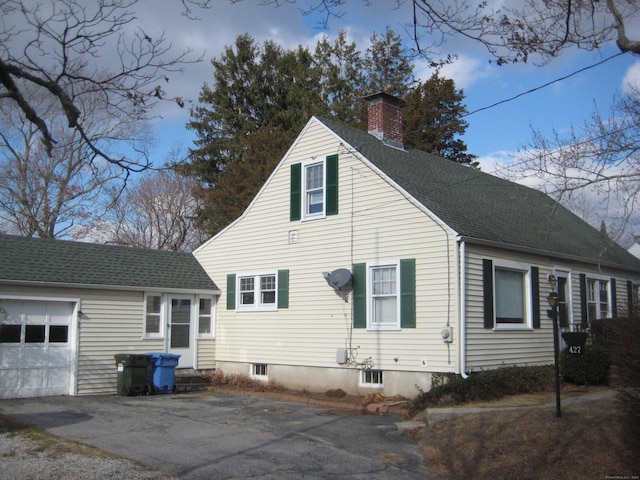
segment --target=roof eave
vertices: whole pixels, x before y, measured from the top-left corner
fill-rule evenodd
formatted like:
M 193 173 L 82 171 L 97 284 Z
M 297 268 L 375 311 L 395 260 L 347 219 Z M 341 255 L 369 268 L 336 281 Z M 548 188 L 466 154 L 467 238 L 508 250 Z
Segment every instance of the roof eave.
M 507 250 L 549 257 L 561 260 L 584 263 L 594 265 L 600 267 L 606 267 L 640 274 L 640 269 L 633 268 L 629 266 L 600 260 L 589 257 L 568 254 L 522 246 L 510 244 L 461 235 L 460 234 L 459 239 L 469 244 L 473 244 Z
M 121 285 L 85 284 L 81 284 L 62 282 L 31 281 L 23 280 L 18 280 L 0 279 L 0 285 L 18 285 L 38 287 L 49 287 L 87 289 L 129 291 L 159 291 L 167 293 L 184 294 L 221 295 L 220 289 L 203 289 L 199 288 L 195 289 L 183 288 L 167 288 L 159 286 Z

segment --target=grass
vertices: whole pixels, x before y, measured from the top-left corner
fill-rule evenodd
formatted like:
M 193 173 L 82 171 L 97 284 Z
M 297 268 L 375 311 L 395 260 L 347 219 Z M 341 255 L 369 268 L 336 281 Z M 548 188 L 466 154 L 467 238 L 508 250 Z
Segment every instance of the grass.
M 431 425 L 414 432 L 415 437 L 421 447 L 429 473 L 434 479 L 441 480 L 472 478 L 477 480 L 511 478 L 522 480 L 575 479 L 640 478 L 640 461 L 636 452 L 631 451 L 623 444 L 619 415 L 620 407 L 614 398 L 564 406 L 561 418 L 556 418 L 555 407 L 491 412 L 463 416 Z

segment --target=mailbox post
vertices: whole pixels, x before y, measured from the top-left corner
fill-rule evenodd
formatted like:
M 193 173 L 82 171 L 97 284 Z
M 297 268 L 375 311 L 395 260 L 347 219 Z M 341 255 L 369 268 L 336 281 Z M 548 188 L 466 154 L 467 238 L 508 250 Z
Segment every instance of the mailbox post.
M 559 338 L 558 315 L 559 298 L 557 293 L 555 290 L 555 283 L 553 286 L 553 291 L 548 295 L 547 299 L 551 309 L 549 313 L 553 323 L 554 360 L 555 387 L 556 401 L 556 417 L 561 418 L 560 382 L 559 361 Z

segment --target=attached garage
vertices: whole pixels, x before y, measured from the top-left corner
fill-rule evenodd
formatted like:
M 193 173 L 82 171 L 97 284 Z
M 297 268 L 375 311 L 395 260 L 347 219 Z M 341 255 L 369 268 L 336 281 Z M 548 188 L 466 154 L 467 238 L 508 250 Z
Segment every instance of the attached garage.
M 114 355 L 121 353 L 167 352 L 181 354 L 179 368 L 211 369 L 215 367 L 215 309 L 220 292 L 192 254 L 47 239 L 13 236 L 0 234 L 0 398 L 13 398 L 62 395 L 115 394 L 117 377 Z
M 76 363 L 75 358 L 75 330 L 73 322 L 75 303 L 66 301 L 50 301 L 27 299 L 3 299 L 0 309 L 0 386 L 0 398 L 16 398 L 73 394 Z

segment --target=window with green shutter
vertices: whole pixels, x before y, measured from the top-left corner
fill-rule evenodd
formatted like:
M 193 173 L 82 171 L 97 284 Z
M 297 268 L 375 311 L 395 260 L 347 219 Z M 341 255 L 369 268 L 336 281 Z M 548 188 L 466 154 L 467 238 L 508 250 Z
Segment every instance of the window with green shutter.
M 517 263 L 511 262 L 502 262 L 495 264 L 491 259 L 483 259 L 483 301 L 484 307 L 483 322 L 484 328 L 495 329 L 540 328 L 539 268 L 535 267 L 526 268 Z M 527 298 L 530 298 L 530 304 L 527 304 Z
M 374 330 L 396 330 L 402 328 L 416 328 L 415 271 L 415 259 L 404 259 L 397 262 L 389 263 L 353 264 L 353 312 L 354 328 L 366 328 Z
M 292 164 L 290 170 L 290 220 L 294 221 L 303 219 L 308 220 L 337 214 L 339 209 L 338 196 L 338 155 L 332 155 L 323 160 L 312 160 L 302 163 Z
M 289 302 L 289 270 L 278 270 L 277 273 L 247 274 L 235 275 L 237 274 L 227 274 L 227 309 L 239 311 L 274 311 L 278 309 L 288 308 Z

